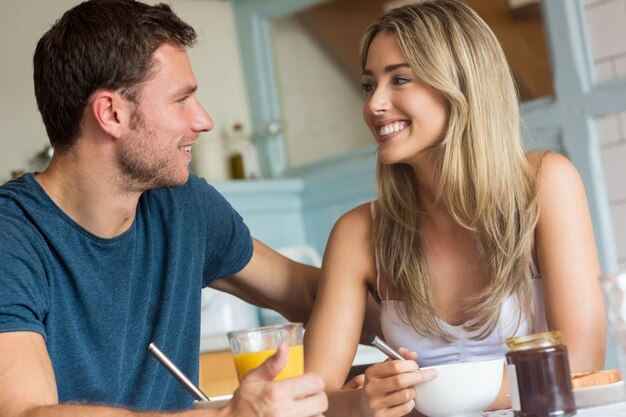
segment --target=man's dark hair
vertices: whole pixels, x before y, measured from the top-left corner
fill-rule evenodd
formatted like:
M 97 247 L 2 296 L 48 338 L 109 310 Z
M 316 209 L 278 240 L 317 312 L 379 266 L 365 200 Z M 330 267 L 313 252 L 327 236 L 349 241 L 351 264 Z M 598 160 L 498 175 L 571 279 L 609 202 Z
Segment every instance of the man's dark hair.
M 166 43 L 183 48 L 192 46 L 196 39 L 196 32 L 191 26 L 184 22 L 165 3 L 152 6 L 133 0 L 88 0 L 69 10 L 48 30 L 38 42 L 33 59 L 35 93 L 39 110 L 42 116 L 51 145 L 58 150 L 66 150 L 72 147 L 81 132 L 81 120 L 89 98 L 96 90 L 101 88 L 119 91 L 128 99 L 135 102 L 142 83 L 150 77 L 153 65 L 152 55 L 157 48 Z

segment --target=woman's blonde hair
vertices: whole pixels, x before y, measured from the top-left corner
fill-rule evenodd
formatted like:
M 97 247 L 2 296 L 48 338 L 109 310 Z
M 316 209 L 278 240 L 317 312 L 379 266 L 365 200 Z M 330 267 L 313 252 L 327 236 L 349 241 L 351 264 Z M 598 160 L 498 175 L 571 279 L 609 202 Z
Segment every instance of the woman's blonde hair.
M 483 290 L 464 304 L 464 316 L 472 318 L 463 325 L 467 331 L 478 331 L 476 339 L 483 339 L 493 331 L 498 321 L 502 304 L 512 294 L 517 295 L 519 304 L 518 319 L 526 318 L 533 322 L 531 252 L 538 211 L 536 188 L 536 173 L 529 164 L 522 146 L 517 91 L 507 62 L 497 39 L 483 20 L 470 8 L 456 0 L 428 0 L 390 10 L 374 22 L 365 32 L 361 47 L 361 68 L 365 68 L 368 50 L 373 38 L 380 32 L 396 34 L 401 49 L 410 67 L 421 80 L 444 96 L 448 110 L 448 119 L 442 140 L 435 150 L 437 198 L 445 204 L 454 221 L 470 232 L 477 245 L 485 266 L 488 282 Z M 374 244 L 381 261 L 381 269 L 389 279 L 390 287 L 397 291 L 406 307 L 402 317 L 419 333 L 449 341 L 453 338 L 442 327 L 436 318 L 431 291 L 431 276 L 423 242 L 420 237 L 420 219 L 423 214 L 416 192 L 415 174 L 409 166 L 400 164 L 385 165 L 377 161 L 378 198 L 374 218 Z

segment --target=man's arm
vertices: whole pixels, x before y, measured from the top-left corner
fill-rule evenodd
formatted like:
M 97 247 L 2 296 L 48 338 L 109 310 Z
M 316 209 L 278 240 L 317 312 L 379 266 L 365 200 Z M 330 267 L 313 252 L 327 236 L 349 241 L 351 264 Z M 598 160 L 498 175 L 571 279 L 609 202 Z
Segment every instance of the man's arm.
M 168 414 L 155 412 L 136 412 L 124 409 L 105 406 L 77 404 L 58 404 L 57 390 L 51 362 L 42 336 L 32 332 L 0 333 L 0 417 L 163 417 L 170 415 L 180 417 L 249 417 L 259 417 L 271 415 L 287 410 L 292 417 L 320 417 L 327 407 L 327 398 L 323 391 L 324 385 L 320 377 L 311 374 L 276 382 L 272 381 L 286 363 L 288 355 L 286 347 L 282 347 L 277 354 L 268 359 L 263 365 L 248 374 L 228 405 L 221 409 L 205 409 L 191 410 Z
M 254 250 L 251 260 L 245 268 L 231 277 L 214 281 L 210 284 L 212 288 L 230 293 L 252 304 L 265 308 L 276 310 L 292 322 L 302 322 L 306 324 L 314 303 L 320 272 L 319 268 L 306 265 L 293 261 L 253 238 Z
M 302 322 L 306 326 L 313 307 L 321 274 L 320 268 L 305 265 L 291 260 L 257 240 L 253 238 L 254 252 L 249 263 L 243 270 L 231 277 L 217 280 L 210 284 L 212 288 L 230 293 L 250 303 L 260 307 L 276 310 L 292 322 Z M 379 305 L 370 294 L 368 298 L 365 318 L 360 341 L 366 344 L 375 335 L 381 335 L 379 319 Z
M 9 333 L 0 333 L 0 415 L 10 417 L 26 415 L 26 411 L 38 407 L 46 407 L 57 403 L 57 395 L 55 379 L 45 344 L 42 336 L 32 332 L 13 332 Z
M 91 416 L 95 417 L 114 416 L 122 417 L 131 416 L 156 416 L 158 413 L 135 413 L 128 410 L 110 407 L 85 405 L 59 405 L 54 374 L 44 340 L 40 334 L 32 332 L 9 332 L 0 334 L 0 415 L 4 417 L 56 417 Z M 209 413 L 201 414 L 195 411 L 188 416 L 197 415 L 209 416 Z

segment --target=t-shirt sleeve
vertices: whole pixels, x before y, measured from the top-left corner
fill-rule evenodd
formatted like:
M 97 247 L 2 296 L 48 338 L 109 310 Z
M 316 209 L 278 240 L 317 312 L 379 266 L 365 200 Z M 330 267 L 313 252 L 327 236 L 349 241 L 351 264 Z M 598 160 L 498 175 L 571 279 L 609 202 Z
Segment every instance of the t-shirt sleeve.
M 44 325 L 48 302 L 48 284 L 40 252 L 36 249 L 37 243 L 34 237 L 22 228 L 5 219 L 0 219 L 0 332 L 25 331 L 33 331 L 41 334 L 46 337 Z
M 202 187 L 205 198 L 207 249 L 206 259 L 203 271 L 203 285 L 207 286 L 214 280 L 235 274 L 244 268 L 251 259 L 253 251 L 252 239 L 248 228 L 244 222 L 242 217 L 226 200 L 223 196 L 203 179 L 197 179 L 205 184 Z

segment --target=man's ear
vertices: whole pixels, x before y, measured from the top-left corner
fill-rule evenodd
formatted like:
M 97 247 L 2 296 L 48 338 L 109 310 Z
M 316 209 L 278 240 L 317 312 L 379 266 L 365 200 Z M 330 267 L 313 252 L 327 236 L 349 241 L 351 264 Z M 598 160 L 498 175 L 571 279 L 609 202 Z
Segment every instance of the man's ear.
M 118 93 L 108 90 L 98 90 L 93 94 L 90 105 L 90 110 L 95 122 L 101 129 L 114 138 L 119 138 L 128 127 L 134 104 Z

